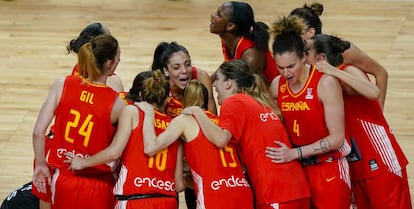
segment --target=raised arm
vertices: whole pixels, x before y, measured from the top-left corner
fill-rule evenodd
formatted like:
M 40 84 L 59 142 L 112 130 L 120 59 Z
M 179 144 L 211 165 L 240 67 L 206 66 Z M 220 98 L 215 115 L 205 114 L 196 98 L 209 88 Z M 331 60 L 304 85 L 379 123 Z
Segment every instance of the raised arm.
M 178 116 L 171 121 L 164 132 L 163 132 L 157 137 L 155 132 L 154 123 L 154 113 L 153 106 L 146 102 L 140 102 L 136 103 L 140 109 L 144 111 L 143 131 L 144 143 L 144 153 L 151 156 L 155 154 L 159 151 L 167 147 L 177 140 L 183 134 L 185 126 L 181 125 L 180 115 Z
M 316 67 L 319 71 L 337 78 L 342 81 L 341 83 L 344 91 L 349 95 L 361 95 L 369 99 L 374 100 L 378 99 L 380 92 L 379 88 L 368 80 L 366 76 L 359 69 L 352 66 L 347 66 L 343 71 L 331 65 L 325 61 L 321 61 L 316 64 Z
M 232 136 L 232 134 L 228 131 L 226 129 L 222 129 L 209 119 L 209 117 L 205 114 L 203 109 L 197 106 L 192 106 L 184 109 L 182 113 L 183 114 L 193 115 L 199 123 L 200 127 L 204 134 L 210 142 L 216 145 L 217 147 L 222 148 L 229 142 Z
M 88 157 L 83 159 L 75 156 L 70 152 L 66 153 L 67 158 L 69 159 L 64 162 L 71 163 L 69 169 L 76 170 L 80 170 L 89 167 L 91 167 L 109 162 L 117 159 L 121 156 L 123 151 L 127 145 L 132 131 L 138 124 L 139 119 L 138 112 L 137 108 L 131 105 L 126 105 L 123 109 L 120 116 L 117 131 L 111 144 L 107 147 L 94 155 Z
M 354 65 L 359 69 L 360 69 L 364 72 L 374 76 L 376 84 L 380 90 L 380 94 L 378 99 L 382 110 L 384 107 L 387 90 L 388 73 L 386 69 L 367 54 L 361 50 L 355 45 L 351 43 L 351 47 L 343 53 L 344 59 L 344 64 L 350 64 Z

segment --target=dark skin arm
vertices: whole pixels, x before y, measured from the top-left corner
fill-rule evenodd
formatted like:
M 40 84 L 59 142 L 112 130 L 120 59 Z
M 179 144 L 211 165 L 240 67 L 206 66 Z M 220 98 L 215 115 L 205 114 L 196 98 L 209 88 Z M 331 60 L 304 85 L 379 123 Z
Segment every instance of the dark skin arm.
M 265 53 L 256 49 L 257 48 L 250 48 L 243 52 L 243 53 L 240 59 L 244 61 L 249 66 L 252 71 L 256 73 L 263 74 L 266 64 L 266 60 Z
M 351 47 L 343 53 L 344 61 L 345 64 L 351 64 L 355 66 L 365 72 L 375 77 L 375 82 L 380 91 L 379 95 L 378 100 L 382 109 L 384 109 L 387 87 L 388 73 L 384 67 L 377 62 L 367 54 L 353 44 L 351 44 Z

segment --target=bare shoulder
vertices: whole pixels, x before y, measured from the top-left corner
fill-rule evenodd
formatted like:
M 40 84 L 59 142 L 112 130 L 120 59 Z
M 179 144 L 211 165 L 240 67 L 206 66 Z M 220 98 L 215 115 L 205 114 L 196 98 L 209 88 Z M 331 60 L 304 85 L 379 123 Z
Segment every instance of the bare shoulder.
M 118 92 L 120 92 L 124 91 L 124 88 L 123 83 L 120 77 L 116 74 L 112 75 L 107 78 L 107 85 L 111 87 L 113 89 Z
M 135 114 L 133 113 L 137 114 L 138 112 L 138 107 L 137 107 L 134 105 L 125 105 L 122 110 L 122 112 L 124 112 L 130 114 Z
M 273 79 L 270 84 L 269 90 L 271 95 L 273 98 L 277 98 L 278 96 L 279 80 L 280 82 L 281 75 L 279 75 Z
M 333 95 L 336 95 L 342 97 L 342 90 L 341 86 L 339 82 L 335 77 L 325 74 L 321 77 L 321 78 L 318 84 L 317 91 L 319 96 L 323 101 L 324 99 L 322 98 L 329 99 L 335 98 L 337 97 Z
M 197 76 L 208 78 L 209 78 L 209 74 L 207 73 L 208 72 L 198 67 L 196 67 L 197 72 Z
M 188 114 L 181 114 L 179 115 L 173 119 L 173 121 L 175 120 L 180 123 L 184 124 L 188 124 L 188 126 L 194 126 L 192 125 L 197 123 L 197 122 L 193 116 Z

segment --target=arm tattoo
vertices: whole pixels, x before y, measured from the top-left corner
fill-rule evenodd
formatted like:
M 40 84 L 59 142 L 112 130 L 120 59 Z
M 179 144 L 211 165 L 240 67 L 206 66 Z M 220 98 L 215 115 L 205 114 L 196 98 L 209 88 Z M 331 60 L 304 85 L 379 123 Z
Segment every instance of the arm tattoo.
M 328 151 L 330 146 L 329 142 L 325 139 L 321 139 L 320 142 L 320 148 L 314 148 L 314 150 L 315 152 L 320 151 L 322 151 L 324 153 Z

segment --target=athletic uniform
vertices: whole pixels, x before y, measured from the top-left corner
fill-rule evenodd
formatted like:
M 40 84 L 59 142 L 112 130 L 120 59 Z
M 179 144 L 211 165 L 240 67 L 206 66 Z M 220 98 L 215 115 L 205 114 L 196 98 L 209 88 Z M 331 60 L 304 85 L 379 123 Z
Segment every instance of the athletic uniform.
M 129 92 L 119 92 L 119 96 L 125 103 L 125 104 L 129 105 L 133 105 L 134 103 L 134 101 L 129 99 L 126 97 L 128 93 Z
M 218 148 L 213 144 L 207 140 L 200 128 L 198 136 L 191 141 L 184 144 L 184 148 L 185 156 L 190 166 L 197 198 L 197 208 L 216 209 L 220 209 L 224 208 L 229 209 L 253 209 L 253 195 L 249 184 L 244 175 L 243 170 L 239 161 L 234 144 L 230 143 L 223 148 Z M 209 112 L 206 112 L 213 122 L 217 122 L 218 117 Z
M 236 50 L 235 48 L 234 56 L 232 56 L 227 52 L 229 51 L 224 41 L 222 41 L 222 50 L 225 62 L 234 59 L 240 59 L 245 51 L 250 48 L 255 48 L 255 43 L 252 41 L 242 36 L 241 36 L 236 45 Z M 269 49 L 265 52 L 266 59 L 266 63 L 265 68 L 263 71 L 263 75 L 269 84 L 275 77 L 279 75 L 279 71 L 277 69 L 275 61 Z
M 119 92 L 119 97 L 124 100 L 126 104 L 133 104 L 134 102 L 130 100 L 128 100 L 127 101 L 126 96 L 128 92 Z M 77 63 L 73 68 L 72 71 L 71 75 L 79 75 L 79 71 Z
M 54 138 L 50 146 L 50 150 L 46 155 L 48 162 L 55 170 L 52 181 L 52 208 L 66 209 L 67 208 L 105 208 L 109 209 L 114 207 L 115 201 L 112 191 L 115 182 L 112 171 L 114 170 L 115 163 L 109 163 L 88 168 L 74 172 L 68 170 L 69 164 L 65 163 L 64 152 L 70 152 L 79 157 L 84 158 L 97 153 L 110 145 L 116 130 L 111 121 L 111 114 L 113 105 L 119 94 L 108 86 L 91 83 L 78 76 L 71 75 L 65 78 L 62 94 L 58 105 L 55 111 L 55 131 Z
M 347 136 L 355 140 L 361 156 L 359 160 L 350 161 L 350 166 L 352 185 L 352 191 L 354 196 L 355 204 L 358 209 L 383 209 L 387 208 L 400 209 L 406 209 L 411 208 L 411 202 L 409 189 L 406 169 L 408 161 L 399 145 L 384 116 L 377 100 L 370 100 L 360 95 L 348 95 L 344 92 L 345 117 Z M 343 65 L 339 67 L 342 71 L 349 65 Z
M 32 182 L 29 182 L 15 190 L 10 193 L 3 201 L 0 207 L 0 209 L 39 209 L 39 199 L 35 196 L 32 193 Z
M 34 195 L 41 200 L 42 200 L 46 202 L 51 202 L 51 189 L 49 184 L 46 184 L 46 189 L 47 193 L 42 193 L 38 191 L 35 185 L 36 184 L 32 184 L 32 191 L 33 195 Z M 49 141 L 50 143 L 53 138 L 54 132 L 54 125 L 52 125 L 50 129 L 48 134 L 45 137 L 45 153 L 48 153 L 49 149 Z M 78 66 L 79 65 L 75 64 L 72 70 L 71 75 L 75 75 L 77 76 L 79 75 Z M 49 168 L 51 175 L 53 175 L 53 168 Z
M 183 109 L 183 105 L 181 100 L 177 98 L 176 98 L 171 94 L 172 95 L 167 98 L 166 105 L 166 114 L 172 116 L 170 117 L 175 117 L 179 115 Z M 196 207 L 196 201 L 195 190 L 188 187 L 187 186 L 184 192 L 185 192 L 185 198 L 186 204 L 188 209 L 195 209 Z M 192 69 L 192 79 L 197 79 L 197 68 L 193 66 Z M 185 165 L 186 164 L 188 162 L 184 161 Z
M 293 93 L 290 89 L 287 80 L 282 76 L 280 78 L 278 90 L 278 104 L 282 112 L 286 129 L 294 146 L 301 146 L 313 143 L 325 137 L 329 134 L 325 123 L 324 108 L 317 94 L 317 88 L 319 81 L 324 74 L 317 71 L 315 66 L 311 66 L 308 78 L 303 88 L 297 93 Z M 303 159 L 302 162 L 309 182 L 312 198 L 311 208 L 324 209 L 349 209 L 351 200 L 349 171 L 348 162 L 344 156 L 350 151 L 349 144 L 345 144 L 338 150 Z
M 282 142 L 291 147 L 286 131 L 278 116 L 268 107 L 264 107 L 251 96 L 244 94 L 236 94 L 223 101 L 220 112 L 219 126 L 229 131 L 233 137 L 229 142 L 236 144 L 238 153 L 243 163 L 246 167 L 249 178 L 254 192 L 257 209 L 272 208 L 294 208 L 289 204 L 297 204 L 298 201 L 302 203 L 295 208 L 308 208 L 310 194 L 309 189 L 304 172 L 299 161 L 295 160 L 289 163 L 279 164 L 273 163 L 264 153 L 266 147 L 271 146 L 275 146 L 274 141 L 277 140 Z
M 150 209 L 178 209 L 177 194 L 175 190 L 175 174 L 177 159 L 177 153 L 179 142 L 177 141 L 168 147 L 160 151 L 155 156 L 149 156 L 144 153 L 143 134 L 143 127 L 144 113 L 138 108 L 139 119 L 138 126 L 132 130 L 128 143 L 121 157 L 121 168 L 118 180 L 114 188 L 113 192 L 117 199 L 116 208 L 121 209 L 143 208 Z M 164 131 L 171 120 L 171 116 L 155 111 L 154 123 L 155 131 L 157 135 Z

